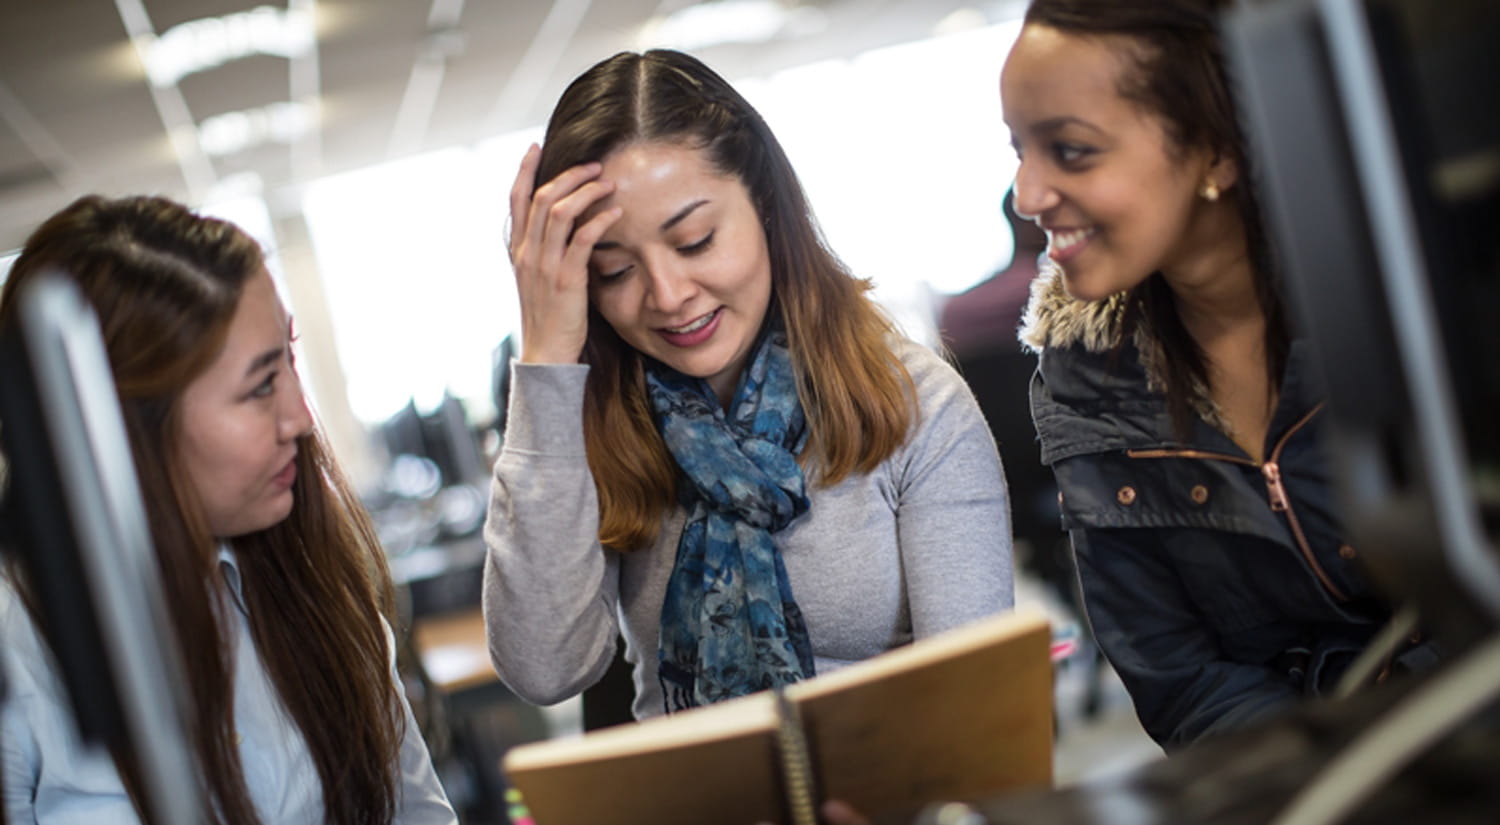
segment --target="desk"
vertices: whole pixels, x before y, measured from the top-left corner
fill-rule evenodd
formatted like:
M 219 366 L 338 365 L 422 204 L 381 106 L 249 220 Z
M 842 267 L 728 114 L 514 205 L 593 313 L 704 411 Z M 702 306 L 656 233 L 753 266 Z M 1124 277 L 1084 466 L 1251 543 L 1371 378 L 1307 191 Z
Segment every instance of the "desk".
M 450 696 L 499 681 L 489 657 L 485 626 L 481 608 L 474 608 L 442 614 L 422 617 L 414 621 L 412 631 L 414 644 L 424 670 L 433 685 Z
M 463 810 L 467 823 L 507 823 L 504 794 L 507 784 L 499 769 L 504 752 L 512 745 L 544 739 L 549 735 L 547 722 L 538 709 L 515 696 L 499 679 L 490 662 L 482 609 L 475 606 L 446 612 L 419 616 L 413 623 L 411 635 L 416 654 L 434 690 L 441 695 L 448 729 L 470 785 L 454 802 Z

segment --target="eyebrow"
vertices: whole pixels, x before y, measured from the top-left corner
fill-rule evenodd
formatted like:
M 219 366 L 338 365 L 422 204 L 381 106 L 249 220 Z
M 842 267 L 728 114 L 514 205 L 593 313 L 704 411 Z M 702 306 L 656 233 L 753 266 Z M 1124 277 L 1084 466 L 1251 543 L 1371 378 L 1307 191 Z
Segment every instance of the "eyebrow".
M 666 232 L 685 219 L 694 211 L 710 202 L 706 197 L 688 204 L 663 222 L 659 227 L 659 231 Z M 601 251 L 619 248 L 619 243 L 610 241 L 601 241 L 594 245 L 594 250 Z
M 279 347 L 281 348 L 269 349 L 253 359 L 245 372 L 245 376 L 248 377 L 274 363 L 281 358 L 285 351 L 285 347 Z
M 683 220 L 696 209 L 708 203 L 708 199 L 704 198 L 696 201 L 689 204 L 661 224 L 660 230 L 664 232 L 670 229 Z
M 1039 133 L 1050 133 L 1059 131 L 1070 125 L 1079 126 L 1104 135 L 1104 130 L 1090 122 L 1074 116 L 1061 116 L 1044 120 L 1032 125 L 1030 132 Z

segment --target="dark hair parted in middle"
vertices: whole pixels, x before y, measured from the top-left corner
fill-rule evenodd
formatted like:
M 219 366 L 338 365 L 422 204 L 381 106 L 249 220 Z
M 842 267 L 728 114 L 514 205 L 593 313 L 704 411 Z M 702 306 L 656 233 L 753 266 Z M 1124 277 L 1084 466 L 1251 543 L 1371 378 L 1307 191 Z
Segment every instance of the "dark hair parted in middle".
M 1247 249 L 1260 303 L 1266 317 L 1267 369 L 1271 387 L 1279 386 L 1290 344 L 1289 330 L 1260 209 L 1247 146 L 1236 112 L 1232 83 L 1226 69 L 1218 29 L 1219 14 L 1233 4 L 1230 0 L 1152 0 L 1146 3 L 1117 0 L 1032 0 L 1023 22 L 1047 26 L 1070 34 L 1116 38 L 1131 68 L 1122 79 L 1119 94 L 1161 120 L 1171 141 L 1179 148 L 1204 148 L 1232 159 L 1238 170 L 1238 181 L 1231 191 L 1244 229 Z M 1158 272 L 1133 289 L 1127 305 L 1127 323 L 1146 321 L 1164 347 L 1168 405 L 1176 429 L 1186 432 L 1194 416 L 1189 398 L 1193 384 L 1208 385 L 1204 354 L 1179 320 L 1171 290 Z
M 722 78 L 697 59 L 673 50 L 617 54 L 591 67 L 564 91 L 548 123 L 535 183 L 539 187 L 574 165 L 601 160 L 624 145 L 659 141 L 702 151 L 714 170 L 739 179 L 758 213 L 770 253 L 772 292 L 769 318 L 784 323 L 810 433 L 802 461 L 817 468 L 821 484 L 834 484 L 852 472 L 870 472 L 904 441 L 915 414 L 911 378 L 890 348 L 891 324 L 867 297 L 869 282 L 855 278 L 826 246 L 796 176 L 779 142 L 753 107 Z M 588 457 L 599 494 L 602 544 L 622 550 L 639 548 L 654 538 L 662 515 L 675 499 L 676 469 L 655 426 L 645 391 L 642 357 L 619 337 L 593 309 L 582 361 L 591 366 L 586 387 L 584 426 Z

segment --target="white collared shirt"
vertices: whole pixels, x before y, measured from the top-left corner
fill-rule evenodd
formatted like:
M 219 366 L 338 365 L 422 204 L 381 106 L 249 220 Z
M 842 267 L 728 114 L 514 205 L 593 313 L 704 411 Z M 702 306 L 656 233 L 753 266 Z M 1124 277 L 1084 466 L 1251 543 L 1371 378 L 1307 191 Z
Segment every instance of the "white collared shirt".
M 139 821 L 107 752 L 80 743 L 54 662 L 9 580 L 0 579 L 0 642 L 3 646 L 8 690 L 0 717 L 5 812 L 11 825 L 97 825 L 102 822 L 135 823 Z M 289 718 L 254 646 L 240 586 L 239 568 L 231 549 L 220 548 L 220 567 L 235 619 L 233 625 L 236 733 L 247 789 L 260 817 L 268 825 L 321 825 L 324 821 L 321 779 L 298 726 Z M 395 822 L 401 825 L 451 825 L 456 821 L 404 696 L 405 734 L 400 753 L 401 771 L 400 796 Z M 391 658 L 391 679 L 396 680 L 393 634 L 385 627 Z

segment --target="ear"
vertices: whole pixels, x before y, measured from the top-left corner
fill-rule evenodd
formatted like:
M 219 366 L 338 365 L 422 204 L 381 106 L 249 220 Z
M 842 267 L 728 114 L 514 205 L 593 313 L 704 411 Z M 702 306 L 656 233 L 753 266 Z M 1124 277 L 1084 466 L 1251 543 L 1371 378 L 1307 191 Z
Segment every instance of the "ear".
M 1217 186 L 1220 191 L 1228 191 L 1237 183 L 1239 171 L 1237 162 L 1229 152 L 1219 151 L 1214 156 L 1205 175 L 1205 180 L 1212 180 Z

